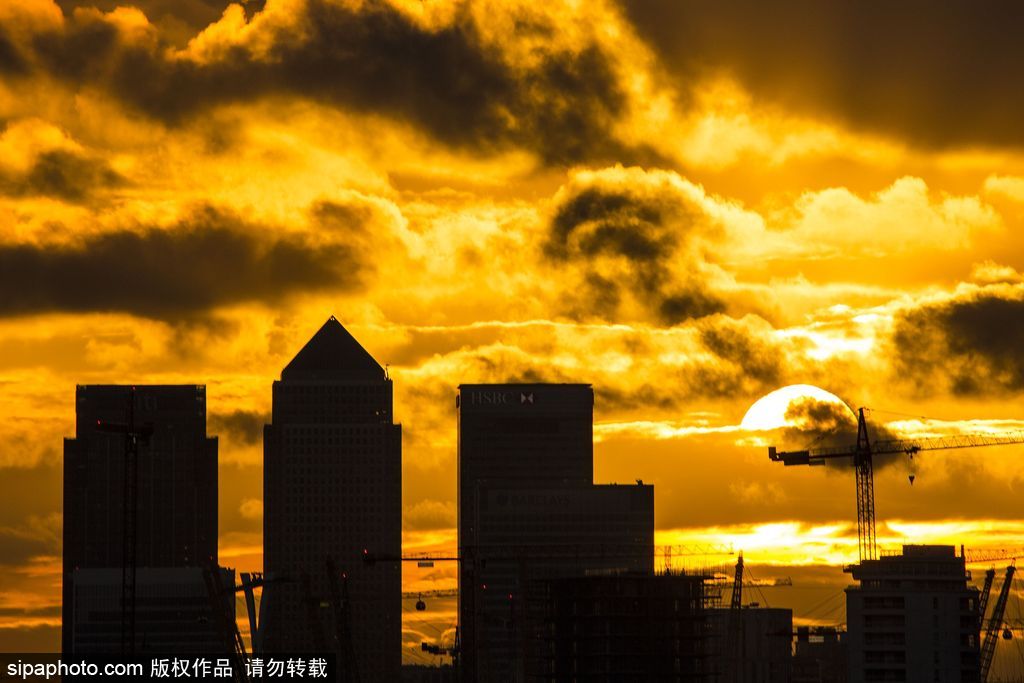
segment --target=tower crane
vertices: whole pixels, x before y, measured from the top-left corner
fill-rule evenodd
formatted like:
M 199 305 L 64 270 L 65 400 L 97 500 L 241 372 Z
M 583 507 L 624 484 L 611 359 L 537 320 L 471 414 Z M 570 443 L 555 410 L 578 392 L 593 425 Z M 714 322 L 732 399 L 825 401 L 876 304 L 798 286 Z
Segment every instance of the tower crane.
M 235 683 L 247 683 L 248 679 L 245 648 L 235 618 L 234 609 L 235 601 L 233 587 L 227 589 L 222 585 L 220 570 L 212 560 L 208 560 L 203 569 L 203 577 L 206 585 L 212 616 L 218 622 L 217 626 L 223 638 L 227 652 L 231 655 L 232 671 L 232 677 Z
M 984 584 L 979 597 L 978 608 L 979 622 L 983 624 L 985 615 L 987 610 L 987 604 L 996 572 L 993 567 L 986 571 Z
M 742 623 L 742 593 L 744 566 L 742 552 L 740 552 L 735 569 L 728 620 L 728 630 L 727 645 L 729 649 L 729 663 L 734 675 L 742 671 L 743 645 L 742 638 L 744 630 Z
M 123 534 L 122 557 L 121 643 L 122 655 L 133 655 L 135 647 L 136 607 L 137 521 L 137 498 L 138 494 L 137 463 L 140 443 L 145 443 L 153 433 L 153 425 L 149 423 L 137 426 L 135 417 L 136 387 L 132 385 L 128 391 L 125 423 L 97 420 L 96 431 L 124 435 L 124 450 L 122 530 Z
M 351 630 L 351 608 L 348 587 L 348 575 L 338 571 L 331 556 L 327 555 L 326 562 L 328 588 L 335 621 L 335 638 L 340 660 L 339 665 L 340 676 L 339 683 L 355 683 L 359 681 L 359 677 Z M 342 583 L 339 589 L 339 575 Z
M 1006 561 L 1020 559 L 1024 559 L 1024 548 L 1001 548 L 997 549 L 992 549 L 968 550 L 962 554 L 967 564 L 974 564 Z
M 1002 625 L 1006 605 L 1009 595 L 1016 566 L 1012 564 L 1006 568 L 1006 575 L 994 608 L 992 616 L 988 624 L 981 650 L 980 661 L 980 683 L 987 683 L 988 676 L 994 655 L 995 648 Z
M 804 465 L 819 466 L 830 460 L 842 458 L 852 458 L 855 471 L 857 508 L 859 557 L 860 561 L 877 559 L 874 489 L 873 484 L 873 459 L 875 455 L 902 453 L 912 456 L 920 451 L 1006 445 L 1024 443 L 1024 433 L 1002 436 L 976 435 L 959 435 L 933 438 L 911 439 L 877 440 L 872 444 L 869 438 L 864 414 L 865 408 L 859 408 L 858 413 L 858 432 L 855 444 L 837 447 L 825 447 L 806 450 L 782 452 L 775 447 L 767 448 L 770 461 L 781 462 L 786 466 Z

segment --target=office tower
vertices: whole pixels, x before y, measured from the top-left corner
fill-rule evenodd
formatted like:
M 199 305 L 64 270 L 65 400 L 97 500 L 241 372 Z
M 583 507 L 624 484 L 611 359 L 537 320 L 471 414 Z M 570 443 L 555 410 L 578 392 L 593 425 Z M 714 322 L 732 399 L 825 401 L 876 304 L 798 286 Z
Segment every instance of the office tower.
M 544 602 L 544 612 L 539 633 L 541 659 L 530 680 L 557 682 L 562 681 L 643 681 L 686 682 L 714 680 L 707 660 L 708 630 L 704 605 L 704 577 L 681 575 L 624 574 L 611 576 L 582 576 L 542 581 L 537 594 Z
M 456 402 L 458 413 L 458 542 L 463 555 L 468 557 L 479 544 L 475 519 L 476 484 L 481 481 L 500 483 L 523 482 L 575 483 L 588 486 L 593 480 L 593 391 L 589 384 L 507 384 L 503 385 L 461 385 Z M 472 637 L 463 630 L 463 638 Z
M 105 386 L 78 386 L 76 392 L 76 436 L 64 441 L 64 491 L 62 647 L 65 654 L 74 652 L 73 639 L 77 613 L 74 605 L 90 598 L 84 586 L 76 588 L 75 571 L 111 569 L 120 582 L 124 543 L 125 434 L 103 431 L 101 425 L 127 425 L 134 400 L 134 422 L 139 427 L 145 426 L 148 436 L 140 440 L 137 457 L 136 566 L 139 570 L 150 568 L 200 568 L 217 563 L 218 439 L 206 436 L 206 395 L 204 386 Z M 148 636 L 140 623 L 136 631 L 136 652 L 141 650 Z M 108 595 L 111 611 L 119 611 L 120 591 Z M 120 619 L 115 621 L 117 634 L 108 634 L 120 647 Z M 137 611 L 146 609 L 145 597 L 139 593 L 136 602 Z
M 275 585 L 267 615 L 266 646 L 268 652 L 339 651 L 339 671 L 354 668 L 361 681 L 397 680 L 400 675 L 401 639 L 401 568 L 398 560 L 364 565 L 362 558 L 364 548 L 380 556 L 401 556 L 401 427 L 392 421 L 392 383 L 383 369 L 332 316 L 282 371 L 280 380 L 273 383 L 272 423 L 264 431 L 264 572 L 289 581 Z M 337 571 L 328 580 L 327 559 L 332 559 Z
M 470 500 L 477 480 L 511 481 L 519 480 L 573 481 L 590 485 L 593 479 L 593 390 L 588 384 L 529 384 L 473 385 L 464 384 L 459 387 L 458 408 L 459 468 L 458 476 L 459 498 Z M 465 542 L 472 542 L 473 526 L 460 524 L 460 534 L 465 534 Z
M 653 572 L 653 486 L 593 485 L 593 391 L 588 384 L 506 384 L 502 385 L 461 385 L 457 401 L 459 432 L 458 477 L 458 523 L 460 562 L 459 615 L 462 675 L 465 680 L 511 681 L 524 679 L 529 662 L 538 661 L 533 634 L 539 617 L 528 589 L 536 579 L 577 576 L 595 572 Z
M 846 569 L 859 584 L 846 588 L 849 668 L 849 683 L 880 680 L 958 682 L 979 679 L 979 639 L 978 590 L 970 585 L 963 557 L 956 557 L 954 546 L 904 545 L 902 554 L 864 561 Z

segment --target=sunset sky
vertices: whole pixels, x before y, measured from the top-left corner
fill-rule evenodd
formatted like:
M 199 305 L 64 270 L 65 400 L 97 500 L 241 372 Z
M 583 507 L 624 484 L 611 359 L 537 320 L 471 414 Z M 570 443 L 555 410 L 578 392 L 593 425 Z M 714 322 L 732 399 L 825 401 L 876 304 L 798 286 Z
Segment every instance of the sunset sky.
M 229 5 L 223 0 L 3 0 L 0 11 L 0 649 L 53 650 L 59 642 L 62 437 L 73 436 L 76 383 L 206 383 L 210 433 L 220 437 L 220 551 L 222 563 L 244 570 L 261 568 L 262 426 L 269 418 L 271 381 L 332 313 L 390 371 L 404 436 L 404 526 L 408 550 L 455 547 L 456 386 L 460 383 L 518 381 L 590 382 L 595 388 L 595 480 L 654 483 L 659 544 L 733 544 L 760 576 L 792 576 L 795 586 L 768 594 L 773 606 L 794 606 L 798 619 L 830 621 L 811 609 L 848 583 L 839 566 L 856 560 L 854 481 L 848 468 L 784 468 L 768 461 L 765 446 L 805 447 L 853 414 L 809 401 L 777 406 L 786 426 L 765 432 L 739 426 L 753 402 L 783 385 L 812 384 L 870 411 L 870 421 L 899 436 L 1024 429 L 1024 44 L 1019 39 L 1024 6 L 1011 2 L 830 3 L 693 0 L 270 0 Z M 1024 446 L 931 453 L 883 462 L 875 475 L 880 543 L 941 542 L 980 548 L 1024 547 Z M 409 617 L 408 659 L 455 620 L 445 609 Z M 432 572 L 407 571 L 406 590 L 455 587 L 455 568 L 439 566 Z M 685 559 L 695 565 L 734 562 L 722 556 Z

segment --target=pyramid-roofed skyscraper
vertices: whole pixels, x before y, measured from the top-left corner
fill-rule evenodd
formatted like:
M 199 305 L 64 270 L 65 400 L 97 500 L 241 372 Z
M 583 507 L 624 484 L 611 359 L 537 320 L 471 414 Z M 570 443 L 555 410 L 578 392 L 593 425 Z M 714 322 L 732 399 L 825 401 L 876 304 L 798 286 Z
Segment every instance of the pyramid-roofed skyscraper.
M 392 422 L 393 384 L 382 367 L 332 315 L 282 371 L 280 380 L 273 383 L 273 422 L 264 429 L 264 572 L 289 580 L 272 586 L 265 613 L 267 652 L 296 652 L 339 651 L 339 667 L 354 666 L 360 680 L 397 680 L 400 676 L 401 638 L 401 575 L 399 562 L 362 563 L 363 548 L 398 557 L 401 551 L 401 426 Z M 348 610 L 335 611 L 334 591 L 349 595 Z M 328 556 L 338 569 L 329 583 L 327 569 Z
M 377 362 L 340 323 L 332 315 L 281 372 L 282 381 L 362 381 L 378 383 L 386 379 L 385 372 Z

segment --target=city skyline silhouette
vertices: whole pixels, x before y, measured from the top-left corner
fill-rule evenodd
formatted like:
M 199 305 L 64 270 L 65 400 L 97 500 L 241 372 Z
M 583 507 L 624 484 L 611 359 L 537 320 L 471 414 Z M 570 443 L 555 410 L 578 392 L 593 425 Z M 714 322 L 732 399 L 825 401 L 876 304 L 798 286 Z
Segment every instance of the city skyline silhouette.
M 400 544 L 401 426 L 392 423 L 392 378 L 332 315 L 284 368 L 273 384 L 276 417 L 264 429 L 266 525 L 262 592 L 247 624 L 240 629 L 237 604 L 232 618 L 254 656 L 306 651 L 332 653 L 340 681 L 397 679 L 402 603 L 414 593 L 400 593 L 404 560 L 426 567 L 457 560 L 460 611 L 450 628 L 421 643 L 421 650 L 449 656 L 458 680 L 517 680 L 550 674 L 554 680 L 583 665 L 637 674 L 646 667 L 687 680 L 742 680 L 745 675 L 788 681 L 791 653 L 776 632 L 794 636 L 793 608 L 768 610 L 758 602 L 744 603 L 733 585 L 732 607 L 724 612 L 714 582 L 725 573 L 711 569 L 706 556 L 733 555 L 733 549 L 679 547 L 681 558 L 654 544 L 653 486 L 593 485 L 593 389 L 587 384 L 543 383 L 459 384 L 455 402 L 458 413 L 460 526 L 456 548 L 437 554 L 408 553 Z M 234 567 L 218 580 L 208 578 L 217 564 L 215 505 L 193 506 L 190 486 L 217 500 L 216 437 L 206 437 L 206 386 L 79 386 L 76 393 L 77 437 L 65 444 L 65 543 L 62 649 L 66 656 L 121 651 L 123 657 L 152 651 L 231 652 L 218 630 L 184 636 L 208 606 L 199 578 L 204 572 L 211 597 L 234 583 Z M 836 617 L 834 604 L 825 628 L 848 627 L 849 658 L 865 658 L 869 671 L 849 661 L 851 677 L 930 666 L 923 633 L 925 616 L 902 615 L 906 599 L 863 577 L 877 561 L 866 555 L 861 531 L 860 562 L 851 571 L 862 586 L 844 590 L 858 606 L 852 625 Z M 555 614 L 577 614 L 579 600 L 594 600 L 593 613 L 611 619 L 605 629 L 636 629 L 615 621 L 615 594 L 655 591 L 663 605 L 666 589 L 629 584 L 659 575 L 689 582 L 670 588 L 692 606 L 677 627 L 689 635 L 653 650 L 645 640 L 609 659 L 597 652 L 573 663 L 580 642 L 566 643 L 561 618 L 545 617 L 545 599 Z M 964 651 L 941 665 L 937 649 L 934 675 L 975 676 L 990 669 L 999 633 L 1012 634 L 1014 620 L 1005 612 L 1012 573 L 1008 573 L 989 626 L 978 610 L 988 600 L 994 572 L 988 573 L 984 590 L 968 586 L 951 594 L 950 624 L 964 632 L 951 643 Z M 745 421 L 764 433 L 766 421 L 817 411 L 832 415 L 848 406 L 824 392 L 793 386 L 779 415 L 771 394 L 749 409 Z M 956 555 L 953 547 L 903 545 L 903 556 L 950 568 L 1014 559 L 1008 551 Z M 886 450 L 984 445 L 993 439 L 880 441 L 871 434 L 884 473 Z M 772 447 L 769 459 L 804 465 L 809 457 L 852 457 L 843 447 L 779 453 Z M 185 591 L 175 602 L 195 606 L 175 617 L 150 596 Z M 107 596 L 113 584 L 132 588 L 130 608 Z M 849 426 L 841 421 L 818 437 L 850 441 Z M 896 616 L 877 616 L 881 607 L 900 613 L 897 631 L 872 635 L 885 618 L 891 631 Z M 131 442 L 142 477 L 123 473 Z M 763 589 L 793 585 L 790 578 L 751 584 L 766 601 Z M 126 499 L 129 483 L 142 493 L 130 518 Z M 602 575 L 612 582 L 600 589 L 578 581 Z M 862 408 L 856 447 L 867 446 Z M 816 666 L 841 667 L 844 658 L 832 656 Z M 142 575 L 142 599 L 134 598 L 136 571 Z M 542 633 L 548 628 L 555 634 L 550 656 Z M 703 556 L 704 565 L 687 564 L 687 555 Z M 908 649 L 896 659 L 892 648 L 905 642 Z M 661 660 L 661 652 L 677 652 L 675 662 Z M 415 610 L 428 611 L 420 590 Z M 897 555 L 886 547 L 883 564 Z M 135 551 L 127 554 L 129 528 Z M 1018 443 L 1008 435 L 993 442 Z M 693 599 L 693 582 L 704 585 Z
M 1012 437 L 1024 428 L 1024 158 L 1018 124 L 1024 107 L 1016 82 L 1024 50 L 1015 32 L 1024 10 L 1009 2 L 865 4 L 680 0 L 353 2 L 338 0 L 11 0 L 0 3 L 0 579 L 0 651 L 59 651 L 67 567 L 85 528 L 67 517 L 64 440 L 77 439 L 78 387 L 205 387 L 205 438 L 217 439 L 215 555 L 220 566 L 251 574 L 265 570 L 265 426 L 275 424 L 273 384 L 332 314 L 391 383 L 390 425 L 401 425 L 400 492 L 387 514 L 398 515 L 400 552 L 446 555 L 459 550 L 459 385 L 589 385 L 593 391 L 591 485 L 653 486 L 654 567 L 732 576 L 739 550 L 754 580 L 792 579 L 792 587 L 762 587 L 744 599 L 793 609 L 793 629 L 845 625 L 846 567 L 864 555 L 855 475 L 845 459 L 819 467 L 787 467 L 768 458 L 768 446 L 786 454 L 856 447 L 860 407 L 872 442 Z M 922 543 L 990 557 L 1024 548 L 1021 445 L 877 453 L 873 461 L 874 537 L 879 557 Z M 400 651 L 404 664 L 436 665 L 456 636 L 458 568 L 450 562 L 400 568 Z M 995 598 L 1009 560 L 967 565 L 977 588 L 995 565 Z M 998 640 L 994 675 L 1002 675 L 1000 652 L 1016 653 L 1024 631 L 1013 621 L 1010 641 Z M 596 605 L 610 588 L 596 584 L 572 588 Z M 682 552 L 731 546 L 733 556 Z M 138 596 L 160 581 L 138 574 Z M 324 557 L 309 578 L 327 581 Z

